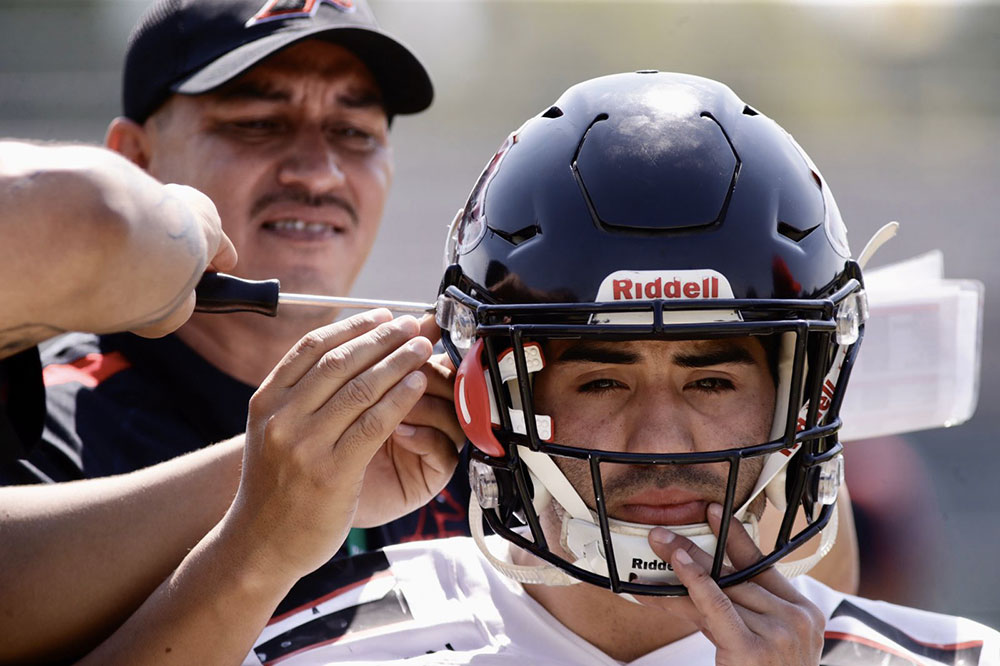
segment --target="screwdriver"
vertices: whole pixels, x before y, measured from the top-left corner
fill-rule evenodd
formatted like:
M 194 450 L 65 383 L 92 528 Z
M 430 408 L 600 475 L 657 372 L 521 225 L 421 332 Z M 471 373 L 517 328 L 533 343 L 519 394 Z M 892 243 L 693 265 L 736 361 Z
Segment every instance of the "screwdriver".
M 430 313 L 435 311 L 435 304 L 415 302 L 314 295 L 281 292 L 279 279 L 249 280 L 222 273 L 209 272 L 204 274 L 196 288 L 195 312 L 214 313 L 252 312 L 273 317 L 277 315 L 279 305 L 290 305 L 353 309 L 363 309 L 383 307 L 400 312 Z

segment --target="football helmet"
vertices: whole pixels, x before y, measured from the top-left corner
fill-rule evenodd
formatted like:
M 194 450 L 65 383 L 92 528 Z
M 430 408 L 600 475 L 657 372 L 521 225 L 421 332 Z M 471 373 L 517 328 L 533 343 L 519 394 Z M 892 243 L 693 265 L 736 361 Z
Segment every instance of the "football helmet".
M 438 310 L 444 346 L 457 366 L 454 405 L 472 448 L 473 532 L 482 533 L 481 514 L 493 531 L 559 569 L 550 577 L 490 559 L 523 582 L 588 582 L 622 593 L 681 595 L 687 591 L 646 542 L 651 526 L 609 517 L 601 487 L 603 465 L 683 465 L 723 463 L 729 471 L 722 521 L 741 520 L 753 535 L 757 522 L 747 506 L 762 493 L 785 514 L 777 539 L 758 563 L 735 572 L 726 566 L 724 529 L 717 543 L 707 523 L 668 527 L 713 554 L 712 576 L 723 586 L 741 582 L 769 567 L 819 532 L 831 519 L 843 473 L 838 413 L 868 315 L 860 269 L 851 256 L 841 215 L 823 177 L 791 136 L 719 82 L 689 75 L 644 71 L 591 79 L 569 89 L 550 107 L 510 135 L 487 165 L 449 231 Z M 545 367 L 545 342 L 555 339 L 646 340 L 708 339 L 733 336 L 772 336 L 776 405 L 769 441 L 717 451 L 651 454 L 598 450 L 560 439 L 560 425 L 534 408 L 533 376 Z M 587 461 L 594 487 L 583 494 L 569 482 L 555 461 L 559 456 Z M 762 470 L 749 499 L 736 506 L 736 478 L 742 462 L 760 457 Z M 554 505 L 562 523 L 560 536 L 544 534 L 539 516 Z M 807 525 L 793 532 L 794 519 L 801 510 Z

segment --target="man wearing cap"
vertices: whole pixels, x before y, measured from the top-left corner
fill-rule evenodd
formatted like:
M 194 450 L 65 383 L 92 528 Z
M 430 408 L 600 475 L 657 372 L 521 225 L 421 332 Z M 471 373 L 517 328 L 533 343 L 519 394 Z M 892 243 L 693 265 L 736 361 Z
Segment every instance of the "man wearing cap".
M 241 258 L 234 273 L 249 279 L 279 278 L 286 291 L 340 295 L 348 293 L 374 241 L 393 173 L 388 126 L 395 115 L 419 112 L 429 106 L 434 92 L 424 67 L 405 46 L 382 30 L 364 0 L 160 0 L 145 13 L 129 40 L 123 76 L 123 116 L 111 121 L 105 143 L 162 181 L 189 184 L 210 195 Z M 252 314 L 196 315 L 174 335 L 153 342 L 128 335 L 70 335 L 53 345 L 44 356 L 49 415 L 43 440 L 28 459 L 0 470 L 0 481 L 7 483 L 58 481 L 115 474 L 145 467 L 236 435 L 246 428 L 248 398 L 280 358 L 305 332 L 329 322 L 336 314 L 326 309 L 288 309 L 272 320 Z M 467 493 L 461 480 L 429 506 L 389 526 L 353 536 L 350 545 L 363 548 L 417 538 L 464 533 Z M 450 370 L 432 361 L 424 368 L 430 380 L 425 396 L 391 437 L 419 444 L 462 439 L 450 402 Z M 235 487 L 239 467 L 235 456 L 226 482 Z

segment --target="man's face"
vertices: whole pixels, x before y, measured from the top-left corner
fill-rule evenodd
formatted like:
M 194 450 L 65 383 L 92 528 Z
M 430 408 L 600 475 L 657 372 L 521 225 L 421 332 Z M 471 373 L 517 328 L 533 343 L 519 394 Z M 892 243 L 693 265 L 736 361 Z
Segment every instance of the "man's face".
M 350 289 L 374 242 L 392 176 L 387 117 L 381 104 L 379 88 L 363 63 L 343 47 L 311 39 L 281 51 L 218 90 L 198 96 L 175 95 L 145 124 L 150 140 L 150 173 L 162 181 L 192 185 L 207 194 L 216 204 L 225 230 L 240 253 L 236 274 L 253 279 L 280 277 L 283 290 L 343 294 Z
M 539 374 L 533 388 L 537 412 L 553 417 L 555 440 L 560 444 L 617 452 L 654 453 L 686 453 L 714 451 L 767 442 L 775 404 L 775 386 L 764 347 L 754 338 L 733 338 L 721 340 L 600 342 L 596 341 L 554 341 L 545 347 L 546 367 Z M 602 482 L 609 516 L 625 521 L 661 525 L 679 525 L 705 522 L 708 502 L 723 502 L 728 472 L 727 463 L 688 465 L 641 465 L 601 464 Z M 590 508 L 596 508 L 588 463 L 580 459 L 553 458 Z M 742 461 L 734 505 L 745 503 L 759 475 L 763 459 L 753 458 Z M 753 506 L 758 515 L 763 506 Z

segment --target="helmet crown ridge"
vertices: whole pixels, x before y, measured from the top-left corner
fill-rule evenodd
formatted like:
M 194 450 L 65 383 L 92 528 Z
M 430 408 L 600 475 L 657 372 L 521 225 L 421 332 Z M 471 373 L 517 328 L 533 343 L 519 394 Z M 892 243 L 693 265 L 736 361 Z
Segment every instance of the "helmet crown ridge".
M 777 124 L 742 101 L 727 86 L 702 77 L 658 72 L 619 74 L 586 81 L 569 89 L 545 112 L 528 121 L 507 140 L 480 179 L 459 226 L 476 230 L 455 259 L 470 278 L 509 303 L 525 299 L 529 290 L 536 301 L 594 301 L 603 278 L 617 270 L 716 270 L 727 277 L 736 298 L 810 298 L 829 288 L 849 259 L 842 220 L 823 179 L 802 150 Z M 641 240 L 669 239 L 670 243 L 648 243 L 638 252 Z M 580 261 L 593 268 L 581 274 Z

